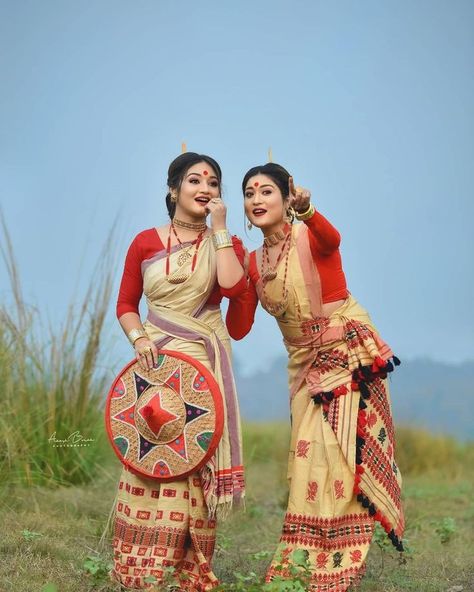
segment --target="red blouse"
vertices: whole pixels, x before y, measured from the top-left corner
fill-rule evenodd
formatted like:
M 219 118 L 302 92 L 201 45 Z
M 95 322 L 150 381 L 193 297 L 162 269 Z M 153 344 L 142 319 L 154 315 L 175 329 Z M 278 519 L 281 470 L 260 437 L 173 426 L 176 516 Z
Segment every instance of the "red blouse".
M 349 294 L 344 273 L 339 249 L 340 241 L 340 234 L 324 216 L 316 211 L 314 215 L 305 222 L 309 230 L 309 236 L 311 252 L 320 277 L 323 304 L 347 298 Z M 256 260 L 256 252 L 254 251 L 250 254 L 249 273 L 249 283 L 248 290 L 238 300 L 232 311 L 233 316 L 229 321 L 233 326 L 233 339 L 242 339 L 250 330 L 253 324 L 255 312 L 258 302 L 258 298 L 255 286 L 260 277 Z
M 149 259 L 165 248 L 155 228 L 151 228 L 141 232 L 135 237 L 130 246 L 127 253 L 117 301 L 116 312 L 118 318 L 128 312 L 139 314 L 139 303 L 143 293 L 143 280 L 141 266 L 143 261 Z M 244 275 L 239 282 L 231 288 L 223 288 L 216 282 L 206 304 L 219 305 L 224 296 L 230 299 L 229 307 L 226 318 L 226 323 L 229 333 L 233 337 L 236 330 L 230 319 L 238 319 L 239 314 L 232 313 L 236 297 L 246 293 L 247 282 Z M 241 240 L 233 235 L 232 239 L 235 252 L 241 264 L 244 264 L 245 251 Z

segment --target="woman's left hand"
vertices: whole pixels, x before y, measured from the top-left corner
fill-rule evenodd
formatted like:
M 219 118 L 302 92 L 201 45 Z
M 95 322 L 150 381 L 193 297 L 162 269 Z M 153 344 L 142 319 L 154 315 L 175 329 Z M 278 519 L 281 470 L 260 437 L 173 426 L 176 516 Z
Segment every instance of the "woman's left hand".
M 221 198 L 212 198 L 208 203 L 206 207 L 207 213 L 211 215 L 211 227 L 213 231 L 226 229 L 226 215 L 227 209 L 225 204 Z
M 295 211 L 300 212 L 304 212 L 308 209 L 310 202 L 311 196 L 311 192 L 303 187 L 297 186 L 295 188 L 293 177 L 289 177 L 289 204 Z

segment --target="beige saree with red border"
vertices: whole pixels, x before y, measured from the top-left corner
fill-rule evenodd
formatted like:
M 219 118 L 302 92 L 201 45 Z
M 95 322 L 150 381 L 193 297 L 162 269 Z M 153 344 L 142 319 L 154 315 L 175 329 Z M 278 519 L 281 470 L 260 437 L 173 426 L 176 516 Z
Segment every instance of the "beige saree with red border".
M 367 553 L 373 534 L 375 521 L 379 521 L 398 550 L 402 550 L 404 522 L 400 496 L 401 476 L 394 459 L 394 434 L 387 380 L 387 375 L 399 361 L 379 336 L 368 314 L 351 296 L 329 317 L 322 316 L 321 291 L 318 272 L 311 255 L 307 227 L 302 223 L 292 228 L 287 277 L 288 305 L 285 312 L 276 318 L 283 335 L 289 358 L 288 369 L 291 404 L 291 439 L 288 468 L 289 498 L 279 548 L 267 573 L 267 580 L 287 575 L 292 552 L 301 549 L 307 552 L 311 573 L 308 590 L 312 592 L 343 592 L 362 578 Z M 281 298 L 284 279 L 284 264 L 277 268 L 277 277 L 266 284 L 264 295 L 261 279 L 256 287 L 264 309 Z

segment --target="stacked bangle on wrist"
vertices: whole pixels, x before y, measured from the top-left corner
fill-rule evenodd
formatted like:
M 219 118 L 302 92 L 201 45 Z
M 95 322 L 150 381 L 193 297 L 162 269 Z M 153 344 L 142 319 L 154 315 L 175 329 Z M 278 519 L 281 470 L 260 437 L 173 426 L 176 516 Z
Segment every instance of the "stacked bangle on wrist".
M 297 220 L 302 221 L 308 220 L 310 218 L 314 215 L 315 211 L 315 210 L 314 206 L 310 203 L 307 209 L 303 212 L 295 211 L 295 216 Z
M 226 228 L 222 230 L 218 230 L 213 232 L 212 237 L 213 244 L 216 251 L 224 248 L 233 247 L 232 239 L 230 233 Z
M 147 335 L 143 328 L 133 328 L 127 335 L 130 342 L 133 347 L 135 343 L 138 339 L 145 337 L 146 339 Z

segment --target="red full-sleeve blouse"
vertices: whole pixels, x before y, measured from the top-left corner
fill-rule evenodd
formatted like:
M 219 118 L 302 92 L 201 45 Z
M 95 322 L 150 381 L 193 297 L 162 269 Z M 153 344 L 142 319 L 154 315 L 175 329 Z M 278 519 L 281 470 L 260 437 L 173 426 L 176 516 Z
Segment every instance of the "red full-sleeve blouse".
M 347 298 L 349 294 L 343 269 L 339 247 L 341 238 L 339 233 L 323 215 L 316 211 L 314 215 L 304 222 L 308 227 L 311 252 L 320 277 L 323 304 Z M 250 330 L 254 321 L 255 311 L 258 304 L 258 298 L 255 286 L 260 277 L 256 260 L 256 251 L 250 253 L 248 290 L 240 296 L 233 307 L 229 321 L 233 328 L 233 339 L 242 339 Z
M 116 313 L 118 318 L 128 312 L 139 314 L 139 305 L 143 292 L 143 278 L 141 268 L 142 262 L 154 256 L 165 248 L 155 228 L 151 228 L 141 232 L 135 237 L 130 246 L 127 253 L 116 306 Z M 206 304 L 220 305 L 223 297 L 230 298 L 229 308 L 226 317 L 226 324 L 231 337 L 237 331 L 239 314 L 232 311 L 237 298 L 246 293 L 247 283 L 244 275 L 239 282 L 231 288 L 223 288 L 216 282 Z M 232 239 L 234 250 L 241 264 L 244 264 L 245 251 L 241 240 L 234 235 Z M 234 319 L 234 324 L 230 319 Z

